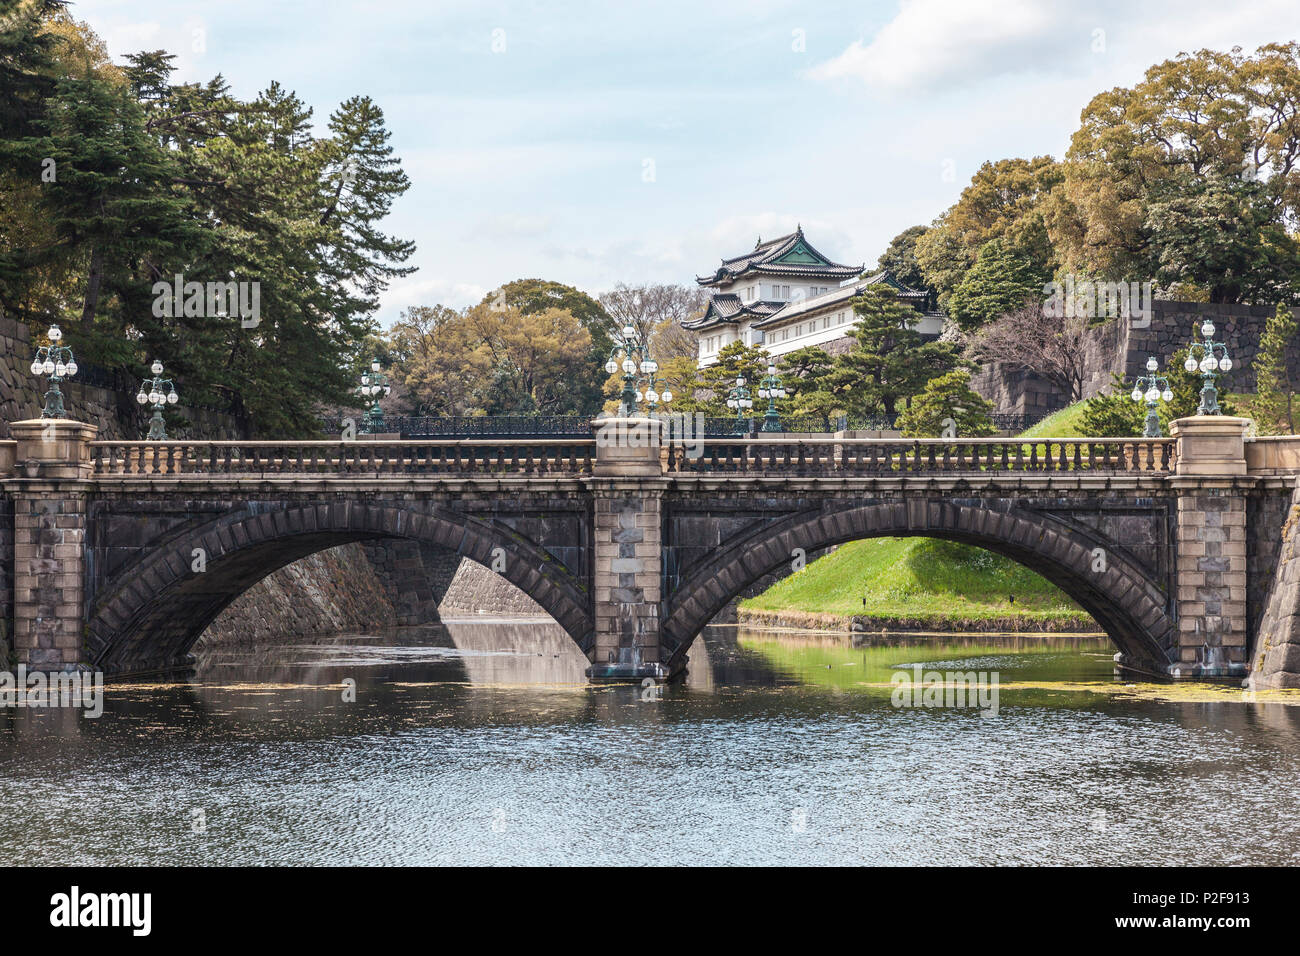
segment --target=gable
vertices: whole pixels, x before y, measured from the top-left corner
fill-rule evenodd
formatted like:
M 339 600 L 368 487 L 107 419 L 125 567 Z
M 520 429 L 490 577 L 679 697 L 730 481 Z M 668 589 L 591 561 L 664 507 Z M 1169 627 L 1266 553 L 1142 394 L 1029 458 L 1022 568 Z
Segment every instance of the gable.
M 800 241 L 788 252 L 772 261 L 780 263 L 809 264 L 830 264 L 829 261 L 813 253 L 805 243 Z

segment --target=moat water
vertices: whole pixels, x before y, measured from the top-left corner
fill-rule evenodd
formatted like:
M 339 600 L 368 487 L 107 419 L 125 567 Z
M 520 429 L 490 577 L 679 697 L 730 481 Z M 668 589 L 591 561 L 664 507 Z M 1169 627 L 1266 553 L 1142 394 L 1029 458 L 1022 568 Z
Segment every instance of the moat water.
M 1300 694 L 1256 695 L 1231 686 L 1127 684 L 1113 676 L 1113 649 L 1104 638 L 988 636 L 890 639 L 855 648 L 846 637 L 715 627 L 696 645 L 686 683 L 662 688 L 584 685 L 585 660 L 551 623 L 477 620 L 434 627 L 318 639 L 210 656 L 188 680 L 109 684 L 98 720 L 72 710 L 0 710 L 0 862 L 7 864 L 585 864 L 898 864 L 1115 863 L 1280 864 L 1300 862 Z M 890 682 L 898 672 L 923 679 L 926 671 L 997 674 L 997 707 L 924 706 L 924 696 Z

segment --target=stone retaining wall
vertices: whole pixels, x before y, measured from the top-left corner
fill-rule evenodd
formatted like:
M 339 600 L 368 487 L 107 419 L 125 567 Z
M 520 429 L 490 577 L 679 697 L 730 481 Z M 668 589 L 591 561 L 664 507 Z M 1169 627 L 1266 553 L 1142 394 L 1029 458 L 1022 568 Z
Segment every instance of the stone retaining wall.
M 1220 391 L 1252 393 L 1255 389 L 1254 361 L 1268 317 L 1274 313 L 1276 306 L 1242 305 L 1155 301 L 1149 326 L 1139 329 L 1129 320 L 1113 319 L 1088 329 L 1085 348 L 1083 398 L 1092 397 L 1107 389 L 1115 372 L 1129 382 L 1145 372 L 1146 359 L 1154 354 L 1165 368 L 1174 352 L 1186 346 L 1205 317 L 1216 323 L 1216 340 L 1226 343 L 1235 368 L 1220 378 Z M 1064 390 L 1033 373 L 992 362 L 972 374 L 972 389 L 994 403 L 996 413 L 1039 416 L 1064 407 L 1070 399 Z M 1300 376 L 1300 342 L 1294 342 L 1287 349 L 1288 366 L 1293 376 Z
M 1257 670 L 1254 685 L 1261 688 L 1300 687 L 1300 481 L 1290 501 L 1287 517 L 1281 531 L 1274 578 L 1267 605 L 1261 621 L 1255 656 Z
M 0 439 L 11 439 L 9 423 L 41 417 L 47 379 L 34 377 L 29 368 L 35 354 L 31 331 L 26 324 L 4 316 L 0 316 L 0 417 Z M 73 419 L 95 425 L 99 430 L 96 438 L 102 440 L 140 440 L 146 436 L 150 412 L 142 411 L 133 394 L 85 384 L 74 379 L 61 385 L 66 408 Z M 202 438 L 226 440 L 244 437 L 234 417 L 207 410 L 189 408 L 182 403 L 172 409 L 189 420 L 189 425 L 174 428 L 176 438 Z
M 365 631 L 398 624 L 397 615 L 386 588 L 367 559 L 363 545 L 356 543 L 336 547 L 302 558 L 262 579 L 228 606 L 206 630 L 195 646 L 196 657 L 212 646 L 248 645 L 279 640 L 287 636 L 349 631 Z

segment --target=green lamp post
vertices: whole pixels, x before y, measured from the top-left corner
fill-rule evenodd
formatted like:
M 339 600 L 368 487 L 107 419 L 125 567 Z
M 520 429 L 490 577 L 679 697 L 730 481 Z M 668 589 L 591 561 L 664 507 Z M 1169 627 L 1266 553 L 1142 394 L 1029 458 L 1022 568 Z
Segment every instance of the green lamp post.
M 46 334 L 51 345 L 39 347 L 30 368 L 32 374 L 37 376 L 44 375 L 49 376 L 49 384 L 42 413 L 42 418 L 64 418 L 66 414 L 59 385 L 64 379 L 73 377 L 79 370 L 71 349 L 59 344 L 62 338 L 62 331 L 53 323 Z
M 658 390 L 658 364 L 651 355 L 648 344 L 631 324 L 623 327 L 604 367 L 607 373 L 613 375 L 621 370 L 623 374 L 623 386 L 620 398 L 620 416 L 627 417 L 634 415 L 641 403 L 645 403 L 651 414 L 661 405 L 672 401 L 672 392 L 668 389 Z
M 1158 408 L 1159 401 L 1170 402 L 1174 397 L 1167 378 L 1156 374 L 1158 367 L 1158 360 L 1152 355 L 1146 363 L 1147 375 L 1137 377 L 1131 396 L 1136 403 L 1145 400 L 1147 409 L 1144 434 L 1145 438 L 1157 438 L 1161 436 Z
M 162 412 L 167 405 L 173 405 L 178 402 L 179 397 L 171 380 L 162 377 L 164 368 L 161 362 L 155 359 L 150 370 L 153 377 L 143 380 L 136 398 L 139 405 L 152 404 L 153 413 L 146 441 L 166 441 L 167 437 Z
M 746 380 L 743 375 L 738 375 L 734 387 L 730 390 L 727 401 L 727 406 L 737 411 L 736 427 L 742 434 L 749 432 L 750 420 L 750 411 L 753 406 L 750 389 L 746 386 Z
M 363 433 L 375 434 L 385 432 L 386 426 L 379 402 L 381 395 L 387 397 L 392 389 L 382 371 L 378 357 L 371 360 L 369 372 L 363 373 L 358 391 L 362 398 L 374 402 L 363 417 L 362 428 Z
M 774 363 L 769 363 L 766 376 L 760 381 L 758 393 L 760 398 L 767 398 L 768 406 L 761 429 L 764 432 L 782 432 L 783 430 L 776 407 L 776 400 L 788 397 Z
M 1226 344 L 1214 341 L 1215 325 L 1208 317 L 1200 327 L 1203 342 L 1193 341 L 1189 346 L 1188 357 L 1183 366 L 1190 374 L 1200 370 L 1203 376 L 1203 384 L 1200 404 L 1197 410 L 1197 415 L 1217 415 L 1222 413 L 1217 400 L 1217 390 L 1215 386 L 1215 370 L 1226 373 L 1234 366 L 1228 355 Z M 1196 357 L 1198 353 L 1201 357 L 1198 364 Z

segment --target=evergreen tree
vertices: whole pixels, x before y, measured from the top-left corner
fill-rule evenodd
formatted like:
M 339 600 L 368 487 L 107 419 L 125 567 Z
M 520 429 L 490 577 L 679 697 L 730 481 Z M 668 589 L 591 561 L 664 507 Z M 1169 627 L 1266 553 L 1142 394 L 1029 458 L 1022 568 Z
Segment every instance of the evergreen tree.
M 1042 298 L 1046 276 L 1026 257 L 1000 239 L 992 239 L 981 247 L 974 264 L 953 291 L 947 302 L 948 313 L 963 331 L 969 332 L 1024 305 L 1027 300 Z
M 1139 437 L 1144 433 L 1146 409 L 1144 402 L 1135 402 L 1130 395 L 1132 386 L 1126 384 L 1120 376 L 1113 375 L 1109 391 L 1086 400 L 1080 418 L 1080 429 L 1084 435 L 1091 437 Z
M 970 372 L 963 369 L 958 369 L 929 380 L 898 419 L 897 426 L 905 437 L 924 438 L 944 437 L 945 427 L 950 429 L 950 437 L 962 438 L 983 437 L 998 434 L 991 418 L 993 404 L 970 389 Z
M 829 418 L 843 410 L 843 402 L 834 392 L 830 379 L 835 367 L 833 358 L 822 348 L 815 346 L 803 346 L 782 356 L 778 363 L 784 387 L 789 395 L 781 411 L 795 417 L 807 416 Z
M 961 365 L 953 345 L 943 342 L 926 342 L 911 326 L 919 315 L 913 308 L 902 303 L 886 288 L 871 285 L 853 304 L 858 320 L 847 332 L 854 342 L 849 351 L 836 357 L 833 369 L 826 377 L 827 386 L 848 412 L 866 416 L 881 415 L 892 418 L 902 404 L 929 380 Z
M 1286 350 L 1300 347 L 1300 323 L 1292 309 L 1283 303 L 1279 303 L 1274 314 L 1268 319 L 1255 359 L 1257 395 L 1250 405 L 1261 434 L 1296 434 L 1297 420 L 1300 416 L 1300 403 L 1297 399 L 1297 385 L 1289 373 Z

